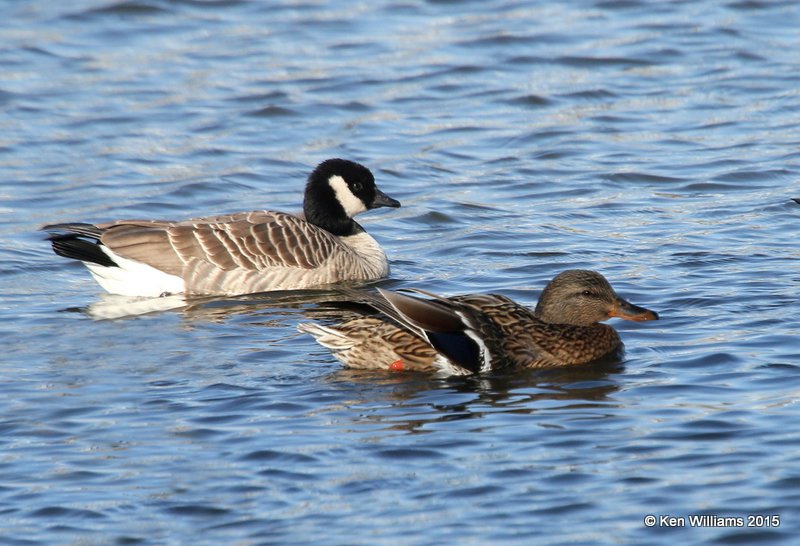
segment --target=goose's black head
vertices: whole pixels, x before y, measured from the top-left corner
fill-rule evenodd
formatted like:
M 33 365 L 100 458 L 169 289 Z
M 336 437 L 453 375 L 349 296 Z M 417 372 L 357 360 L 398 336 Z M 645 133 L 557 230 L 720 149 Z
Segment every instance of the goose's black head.
M 352 220 L 353 216 L 367 210 L 382 207 L 399 207 L 400 203 L 377 188 L 372 173 L 363 165 L 347 160 L 335 158 L 326 160 L 319 164 L 309 176 L 305 191 L 304 204 L 304 212 L 306 220 L 338 236 L 350 235 L 361 230 L 360 226 Z

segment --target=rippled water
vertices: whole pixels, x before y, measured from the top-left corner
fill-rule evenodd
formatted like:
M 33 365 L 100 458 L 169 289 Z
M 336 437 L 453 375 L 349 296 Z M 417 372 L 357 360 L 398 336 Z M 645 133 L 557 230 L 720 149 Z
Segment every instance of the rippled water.
M 800 531 L 798 282 L 800 209 L 789 197 L 800 196 L 800 8 L 794 1 L 650 2 L 635 0 L 428 2 L 394 0 L 355 3 L 160 0 L 0 2 L 0 337 L 0 544 L 425 544 L 792 543 Z M 616 323 L 629 349 L 624 362 L 606 368 L 523 373 L 502 377 L 438 380 L 419 375 L 350 373 L 295 327 L 300 321 L 336 319 L 323 294 L 283 294 L 199 300 L 190 307 L 113 320 L 93 320 L 87 311 L 105 300 L 85 269 L 53 256 L 37 228 L 46 222 L 143 217 L 185 217 L 255 208 L 299 209 L 303 180 L 313 164 L 336 155 L 368 164 L 384 191 L 404 202 L 402 209 L 369 213 L 362 222 L 383 244 L 393 264 L 391 286 L 417 286 L 447 294 L 496 290 L 531 305 L 554 273 L 573 266 L 599 269 L 629 300 L 660 312 L 659 323 Z M 744 517 L 745 527 L 646 527 L 648 515 Z M 779 515 L 780 527 L 746 527 L 749 515 Z

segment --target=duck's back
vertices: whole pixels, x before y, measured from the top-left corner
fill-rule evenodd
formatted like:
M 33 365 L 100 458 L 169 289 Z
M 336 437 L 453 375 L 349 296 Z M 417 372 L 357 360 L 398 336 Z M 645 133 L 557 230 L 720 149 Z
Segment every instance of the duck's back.
M 617 353 L 623 348 L 618 333 L 611 327 L 604 324 L 596 324 L 585 326 L 547 323 L 536 317 L 533 311 L 502 295 L 487 294 L 489 295 L 469 295 L 450 298 L 450 300 L 474 309 L 489 319 L 498 328 L 499 334 L 498 339 L 494 340 L 503 365 L 515 367 L 549 367 L 586 364 Z

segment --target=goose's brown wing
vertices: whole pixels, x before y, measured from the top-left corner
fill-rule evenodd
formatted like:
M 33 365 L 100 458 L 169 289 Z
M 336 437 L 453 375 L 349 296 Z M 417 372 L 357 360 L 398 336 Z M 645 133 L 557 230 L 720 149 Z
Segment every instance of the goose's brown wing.
M 337 249 L 344 250 L 344 246 L 331 234 L 293 215 L 268 211 L 255 211 L 195 219 L 178 222 L 128 220 L 98 225 L 103 231 L 101 242 L 118 255 L 147 264 L 171 274 L 180 276 L 186 263 L 197 261 L 209 263 L 222 270 L 262 270 L 273 267 L 285 267 L 313 269 L 326 261 Z

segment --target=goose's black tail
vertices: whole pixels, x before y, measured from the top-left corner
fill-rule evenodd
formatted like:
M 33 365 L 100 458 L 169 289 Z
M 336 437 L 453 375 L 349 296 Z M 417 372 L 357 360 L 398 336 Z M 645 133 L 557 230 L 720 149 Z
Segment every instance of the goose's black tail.
M 117 267 L 116 263 L 102 250 L 100 240 L 103 230 L 91 224 L 79 223 L 65 223 L 45 226 L 41 229 L 50 233 L 47 239 L 51 242 L 53 250 L 57 255 L 67 258 L 96 264 L 107 267 Z

